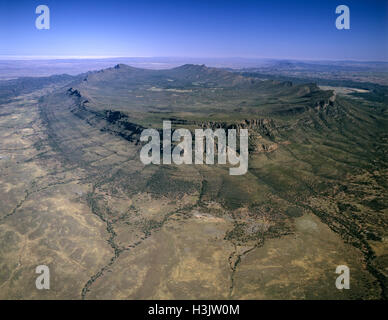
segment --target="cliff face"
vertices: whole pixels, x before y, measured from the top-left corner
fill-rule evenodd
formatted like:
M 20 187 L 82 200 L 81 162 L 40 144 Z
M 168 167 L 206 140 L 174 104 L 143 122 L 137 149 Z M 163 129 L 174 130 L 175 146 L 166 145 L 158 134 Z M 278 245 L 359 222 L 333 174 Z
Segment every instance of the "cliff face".
M 315 103 L 314 107 L 318 110 L 326 110 L 328 107 L 333 106 L 336 100 L 336 94 L 333 90 L 332 93 L 328 98 L 320 100 L 319 101 Z
M 105 131 L 122 137 L 128 141 L 138 143 L 140 135 L 145 128 L 137 124 L 130 122 L 127 115 L 119 111 L 108 110 L 98 111 L 88 108 L 89 100 L 81 94 L 80 90 L 72 88 L 68 88 L 67 94 L 74 99 L 74 106 L 70 111 L 76 116 L 86 121 L 90 125 L 97 128 L 101 131 Z

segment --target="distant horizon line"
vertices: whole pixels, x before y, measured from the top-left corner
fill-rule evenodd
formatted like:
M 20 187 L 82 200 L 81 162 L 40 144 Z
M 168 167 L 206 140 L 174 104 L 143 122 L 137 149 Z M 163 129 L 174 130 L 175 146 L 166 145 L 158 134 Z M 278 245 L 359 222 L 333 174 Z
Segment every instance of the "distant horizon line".
M 11 60 L 22 60 L 26 61 L 37 60 L 96 60 L 119 59 L 194 59 L 225 60 L 234 60 L 238 59 L 243 60 L 265 60 L 292 61 L 296 61 L 335 62 L 351 62 L 388 63 L 388 60 L 373 60 L 351 59 L 334 59 L 320 58 L 316 59 L 308 58 L 283 58 L 261 57 L 242 57 L 238 56 L 230 57 L 207 57 L 205 56 L 201 57 L 179 56 L 90 56 L 68 55 L 52 56 L 30 55 L 0 55 L 0 61 Z

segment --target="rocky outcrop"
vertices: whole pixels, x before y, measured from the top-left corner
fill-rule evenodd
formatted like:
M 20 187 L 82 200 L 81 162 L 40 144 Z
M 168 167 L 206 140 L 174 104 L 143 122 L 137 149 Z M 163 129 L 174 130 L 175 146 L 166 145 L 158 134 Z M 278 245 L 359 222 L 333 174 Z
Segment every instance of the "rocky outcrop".
M 81 94 L 79 90 L 77 89 L 75 89 L 71 87 L 71 89 L 70 87 L 67 91 L 69 95 L 74 96 L 80 98 L 81 98 Z
M 73 97 L 75 99 L 73 107 L 70 111 L 76 116 L 86 121 L 90 125 L 98 128 L 103 132 L 108 132 L 120 136 L 129 141 L 137 144 L 139 142 L 140 134 L 145 128 L 137 124 L 130 121 L 128 115 L 119 111 L 108 110 L 98 111 L 93 110 L 87 107 L 89 100 L 84 97 L 78 89 L 70 88 L 67 91 L 68 95 Z
M 213 129 L 222 128 L 226 130 L 231 129 L 237 129 L 238 131 L 241 129 L 248 129 L 257 133 L 261 135 L 269 137 L 273 137 L 277 131 L 277 127 L 273 119 L 263 118 L 257 119 L 247 119 L 231 123 L 212 121 L 208 121 L 194 122 L 194 124 L 201 128 L 206 129 L 208 128 Z
M 336 95 L 334 91 L 333 94 L 327 99 L 323 99 L 316 102 L 314 106 L 317 110 L 324 110 L 328 108 L 330 106 L 334 106 L 334 103 L 336 99 Z

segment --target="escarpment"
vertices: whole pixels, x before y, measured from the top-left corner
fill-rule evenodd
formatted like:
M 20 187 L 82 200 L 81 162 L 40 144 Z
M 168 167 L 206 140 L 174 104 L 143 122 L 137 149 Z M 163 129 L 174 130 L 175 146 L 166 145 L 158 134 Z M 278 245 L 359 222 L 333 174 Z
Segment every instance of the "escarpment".
M 87 107 L 89 100 L 84 97 L 79 90 L 71 88 L 67 91 L 68 95 L 75 97 L 75 105 L 70 111 L 76 116 L 84 120 L 89 124 L 100 129 L 100 131 L 105 131 L 122 137 L 128 141 L 138 143 L 141 133 L 145 128 L 135 123 L 131 122 L 125 113 L 118 111 L 110 110 L 96 111 Z
M 208 129 L 215 130 L 219 128 L 226 130 L 236 129 L 238 133 L 241 129 L 249 129 L 249 149 L 251 153 L 268 153 L 276 151 L 282 143 L 287 140 L 284 137 L 289 135 L 294 128 L 290 125 L 284 125 L 271 118 L 251 118 L 233 121 L 225 121 L 209 120 L 205 121 L 191 120 L 171 116 L 160 120 L 159 127 L 161 128 L 163 120 L 170 120 L 174 128 L 172 129 L 181 127 L 188 128 L 194 136 L 195 129 Z M 79 89 L 69 88 L 66 94 L 73 99 L 74 103 L 71 112 L 77 117 L 82 119 L 92 126 L 97 128 L 101 131 L 110 133 L 121 137 L 128 141 L 136 144 L 140 144 L 140 136 L 142 131 L 147 128 L 132 120 L 130 112 L 126 112 L 112 109 L 96 110 L 91 106 L 91 99 Z M 300 107 L 305 111 L 309 110 L 319 114 L 327 113 L 330 108 L 334 108 L 335 100 L 335 95 L 328 95 L 328 99 L 320 100 L 312 103 L 313 108 L 309 108 L 305 106 Z M 317 121 L 306 111 L 306 115 L 293 126 L 302 126 Z M 163 130 L 157 129 L 161 135 Z

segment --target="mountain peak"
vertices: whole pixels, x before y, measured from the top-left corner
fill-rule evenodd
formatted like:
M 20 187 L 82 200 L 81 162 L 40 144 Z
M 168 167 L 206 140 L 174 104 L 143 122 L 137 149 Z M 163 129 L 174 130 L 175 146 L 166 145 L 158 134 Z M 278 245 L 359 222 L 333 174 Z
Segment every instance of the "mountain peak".
M 184 65 L 177 67 L 174 69 L 181 70 L 203 70 L 210 69 L 204 64 L 201 65 L 197 64 L 184 64 Z
M 114 66 L 114 69 L 119 69 L 127 66 L 124 64 L 118 64 Z
M 143 70 L 135 67 L 133 67 L 131 66 L 126 64 L 120 63 L 118 64 L 116 64 L 113 68 L 113 69 L 117 69 L 132 70 Z

